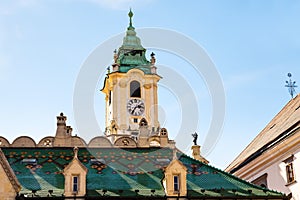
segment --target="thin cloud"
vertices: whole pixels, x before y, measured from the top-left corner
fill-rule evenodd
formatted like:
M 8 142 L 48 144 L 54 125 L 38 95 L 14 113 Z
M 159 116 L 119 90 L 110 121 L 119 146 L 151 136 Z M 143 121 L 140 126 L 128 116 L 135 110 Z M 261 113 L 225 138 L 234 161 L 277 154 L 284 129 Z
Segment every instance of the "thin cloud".
M 251 71 L 246 72 L 248 73 L 243 73 L 232 75 L 229 78 L 225 79 L 224 84 L 225 88 L 227 91 L 235 88 L 239 88 L 244 86 L 246 84 L 250 84 L 256 82 L 257 82 L 257 80 L 263 77 L 268 71 L 267 69 L 261 69 L 263 70 Z
M 38 3 L 40 1 L 36 0 L 16 0 L 12 1 L 6 0 L 8 1 L 1 1 L 0 4 L 0 14 L 3 15 L 12 15 L 16 13 L 21 9 L 26 8 L 30 8 L 35 7 Z
M 0 81 L 6 79 L 7 77 L 8 70 L 10 63 L 9 65 L 10 61 L 9 63 L 9 58 L 7 57 L 3 54 L 2 55 L 0 51 Z
M 128 8 L 133 7 L 143 7 L 153 2 L 153 0 L 142 0 L 144 1 L 136 0 L 89 0 L 90 2 L 95 3 L 101 6 L 102 7 L 114 10 L 128 10 Z

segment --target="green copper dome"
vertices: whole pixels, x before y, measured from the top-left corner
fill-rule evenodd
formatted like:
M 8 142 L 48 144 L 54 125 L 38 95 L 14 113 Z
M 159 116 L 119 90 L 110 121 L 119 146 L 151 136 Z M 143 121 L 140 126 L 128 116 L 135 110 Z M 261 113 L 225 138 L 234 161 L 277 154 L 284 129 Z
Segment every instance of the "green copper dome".
M 127 29 L 125 37 L 123 39 L 123 43 L 121 47 L 119 48 L 118 52 L 118 56 L 117 63 L 119 66 L 119 71 L 121 72 L 125 72 L 125 73 L 131 69 L 136 68 L 142 70 L 146 74 L 150 74 L 151 72 L 151 68 L 150 70 L 151 65 L 149 61 L 147 60 L 145 56 L 146 50 L 141 44 L 141 42 L 140 38 L 136 36 L 135 28 L 133 27 L 132 22 L 132 18 L 133 14 L 131 10 L 130 11 L 128 15 L 130 19 L 129 25 Z

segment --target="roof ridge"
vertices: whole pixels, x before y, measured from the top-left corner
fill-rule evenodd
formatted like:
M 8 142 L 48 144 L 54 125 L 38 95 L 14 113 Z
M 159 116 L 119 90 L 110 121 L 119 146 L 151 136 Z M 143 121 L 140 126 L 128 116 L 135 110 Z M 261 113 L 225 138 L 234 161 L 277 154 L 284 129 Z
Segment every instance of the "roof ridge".
M 289 113 L 290 110 L 294 110 L 291 112 L 294 113 L 295 112 L 294 107 L 296 107 L 298 101 L 300 104 L 300 94 L 298 94 L 298 95 L 288 101 L 282 108 L 267 124 L 251 141 L 235 158 L 225 169 L 226 171 L 231 170 L 240 164 L 245 160 L 259 149 L 263 147 L 263 145 L 257 148 L 257 150 L 251 153 L 247 153 L 250 155 L 244 155 L 248 157 L 245 158 L 241 161 L 239 161 L 239 159 L 244 153 L 248 151 L 251 146 L 256 143 L 259 137 L 260 137 L 270 129 L 275 123 L 275 125 L 278 123 L 276 123 L 281 116 L 282 118 L 283 113 Z M 286 121 L 293 115 L 288 115 L 284 121 Z
M 274 190 L 267 188 L 262 187 L 249 182 L 236 176 L 232 174 L 222 170 L 209 164 L 207 164 L 198 160 L 195 159 L 185 154 L 182 155 L 196 162 L 199 162 L 207 167 L 208 167 L 217 171 L 228 176 L 229 176 L 229 177 L 242 182 L 242 183 L 247 184 L 251 186 L 256 188 L 257 189 L 266 190 L 270 192 L 273 192 L 278 194 L 285 195 L 284 193 Z

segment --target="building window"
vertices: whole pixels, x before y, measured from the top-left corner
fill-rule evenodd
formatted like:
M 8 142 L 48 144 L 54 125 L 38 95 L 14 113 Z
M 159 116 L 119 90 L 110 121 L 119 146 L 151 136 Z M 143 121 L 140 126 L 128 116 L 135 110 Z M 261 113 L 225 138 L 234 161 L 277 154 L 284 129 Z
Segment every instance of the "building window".
M 288 185 L 295 182 L 295 178 L 294 169 L 293 163 L 294 159 L 294 155 L 292 155 L 290 156 L 282 162 L 286 163 L 285 164 L 286 172 L 287 183 Z
M 162 128 L 160 131 L 160 135 L 162 136 L 166 136 L 167 134 L 167 129 L 166 128 Z
M 78 176 L 73 176 L 73 192 L 76 193 L 78 192 L 78 184 L 79 186 L 78 181 Z
M 295 181 L 293 166 L 293 163 L 291 162 L 287 164 L 286 167 L 287 182 L 287 183 L 291 183 Z
M 130 84 L 130 97 L 139 97 L 139 98 L 141 97 L 141 93 L 140 84 L 138 81 L 132 81 Z
M 173 183 L 174 187 L 174 192 L 179 192 L 179 188 L 180 190 L 179 185 L 179 175 L 178 177 L 177 175 L 173 177 L 174 183 L 173 181 L 174 185 Z
M 264 174 L 252 181 L 252 183 L 260 186 L 263 187 L 267 188 L 268 184 L 267 186 L 267 180 L 268 174 L 266 173 Z
M 111 97 L 112 93 L 113 92 L 109 91 L 109 105 L 111 105 Z
M 138 118 L 133 118 L 133 122 L 136 123 L 138 123 Z
M 48 147 L 52 145 L 52 144 L 51 140 L 47 139 L 44 141 L 44 146 Z

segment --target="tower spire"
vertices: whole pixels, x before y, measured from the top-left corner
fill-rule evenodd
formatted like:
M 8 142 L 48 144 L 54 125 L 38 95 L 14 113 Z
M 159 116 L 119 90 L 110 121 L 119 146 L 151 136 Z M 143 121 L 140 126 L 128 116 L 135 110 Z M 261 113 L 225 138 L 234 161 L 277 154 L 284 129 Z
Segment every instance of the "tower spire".
M 128 14 L 129 18 L 130 22 L 129 20 L 129 25 L 128 29 L 131 28 L 133 28 L 132 23 L 133 12 L 132 11 L 130 7 L 130 10 Z

